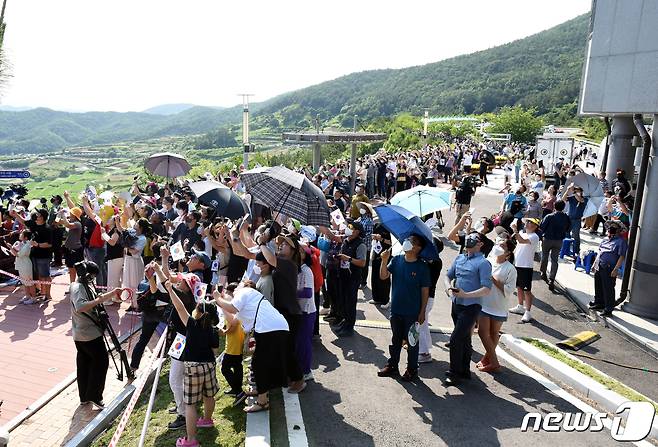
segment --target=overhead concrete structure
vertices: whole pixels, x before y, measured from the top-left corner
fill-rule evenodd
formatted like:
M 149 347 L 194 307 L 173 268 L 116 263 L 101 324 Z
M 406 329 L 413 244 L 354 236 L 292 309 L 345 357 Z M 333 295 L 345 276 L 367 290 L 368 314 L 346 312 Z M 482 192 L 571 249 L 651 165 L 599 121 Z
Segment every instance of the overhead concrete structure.
M 313 168 L 316 173 L 321 163 L 321 146 L 325 144 L 352 144 L 350 170 L 352 192 L 354 187 L 356 173 L 355 169 L 356 161 L 356 146 L 359 144 L 368 144 L 382 142 L 386 141 L 388 137 L 385 133 L 361 132 L 356 132 L 356 115 L 355 117 L 354 132 L 338 131 L 322 131 L 318 130 L 314 132 L 286 132 L 282 134 L 283 142 L 291 144 L 313 145 Z
M 579 108 L 580 115 L 601 115 L 612 118 L 611 141 L 606 166 L 608 180 L 614 179 L 616 169 L 625 169 L 629 179 L 634 177 L 636 156 L 640 132 L 644 137 L 641 161 L 629 237 L 629 247 L 619 300 L 629 299 L 622 309 L 641 317 L 658 319 L 658 256 L 655 251 L 658 246 L 658 201 L 654 200 L 658 188 L 658 133 L 656 129 L 658 114 L 658 17 L 658 0 L 593 0 L 589 35 L 586 45 L 586 57 L 582 75 Z M 653 137 L 650 145 L 641 115 L 653 117 Z

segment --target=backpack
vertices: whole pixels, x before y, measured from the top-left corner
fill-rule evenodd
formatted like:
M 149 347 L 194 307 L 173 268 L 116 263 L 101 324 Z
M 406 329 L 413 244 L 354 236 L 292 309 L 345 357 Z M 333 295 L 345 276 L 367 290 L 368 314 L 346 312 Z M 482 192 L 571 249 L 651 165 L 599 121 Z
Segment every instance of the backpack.
M 472 196 L 473 190 L 469 183 L 463 181 L 456 190 L 455 195 L 456 200 L 458 203 L 465 204 L 470 203 L 470 201 Z

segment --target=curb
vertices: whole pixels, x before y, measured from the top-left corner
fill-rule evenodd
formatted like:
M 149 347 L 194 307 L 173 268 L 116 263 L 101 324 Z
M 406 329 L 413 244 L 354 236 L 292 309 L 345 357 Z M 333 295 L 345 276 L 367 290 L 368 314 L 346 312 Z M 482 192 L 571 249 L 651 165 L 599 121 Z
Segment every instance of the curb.
M 626 328 L 615 320 L 614 313 L 612 318 L 607 318 L 596 315 L 596 321 L 603 323 L 605 326 L 610 328 L 634 344 L 650 352 L 654 357 L 658 355 L 658 349 L 646 343 L 637 337 L 636 334 Z M 555 282 L 563 292 L 564 295 L 584 313 L 587 317 L 591 318 L 592 314 L 591 310 L 572 295 L 572 294 L 560 281 L 556 280 Z
M 538 366 L 549 375 L 566 384 L 587 398 L 595 402 L 605 411 L 611 414 L 615 414 L 618 406 L 629 400 L 607 388 L 603 385 L 562 362 L 546 354 L 539 349 L 520 339 L 516 338 L 509 334 L 505 334 L 500 337 L 504 345 L 513 353 L 527 361 Z M 573 356 L 544 340 L 539 340 L 557 349 L 571 359 L 582 364 L 586 364 Z M 649 436 L 658 440 L 658 421 L 654 421 Z M 603 376 L 610 377 L 600 371 L 588 365 Z
M 103 432 L 120 414 L 130 400 L 136 388 L 133 384 L 129 384 L 115 398 L 112 402 L 108 405 L 77 434 L 66 443 L 65 447 L 89 446 L 95 438 Z M 145 382 L 145 386 L 152 382 L 160 362 L 156 361 Z

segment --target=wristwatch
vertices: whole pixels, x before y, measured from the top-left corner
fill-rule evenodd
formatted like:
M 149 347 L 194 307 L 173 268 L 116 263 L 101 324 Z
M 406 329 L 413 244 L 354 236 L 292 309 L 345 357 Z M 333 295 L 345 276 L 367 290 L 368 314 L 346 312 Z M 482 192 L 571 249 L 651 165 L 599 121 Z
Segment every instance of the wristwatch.
M 349 259 L 350 264 L 351 263 L 353 258 L 350 256 Z

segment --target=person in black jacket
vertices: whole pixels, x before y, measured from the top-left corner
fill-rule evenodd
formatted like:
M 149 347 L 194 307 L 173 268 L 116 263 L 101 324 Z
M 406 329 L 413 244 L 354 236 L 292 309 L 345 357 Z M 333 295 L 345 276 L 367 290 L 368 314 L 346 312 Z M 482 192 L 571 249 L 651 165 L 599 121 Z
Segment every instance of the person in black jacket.
M 571 222 L 568 216 L 564 211 L 565 207 L 565 202 L 561 200 L 555 201 L 555 211 L 545 216 L 540 224 L 540 228 L 543 234 L 541 263 L 540 267 L 541 277 L 544 281 L 549 281 L 549 290 L 554 291 L 554 283 L 558 267 L 558 258 L 564 238 L 568 235 L 571 227 Z M 551 266 L 550 277 L 546 273 L 549 255 L 551 259 Z

